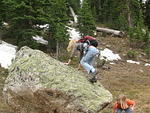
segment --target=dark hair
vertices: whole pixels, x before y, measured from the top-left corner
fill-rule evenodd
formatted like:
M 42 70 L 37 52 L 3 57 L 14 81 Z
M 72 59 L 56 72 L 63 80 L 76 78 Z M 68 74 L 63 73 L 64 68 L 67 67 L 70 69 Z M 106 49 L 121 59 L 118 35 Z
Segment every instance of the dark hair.
M 99 46 L 98 45 L 98 42 L 95 40 L 91 40 L 90 44 L 95 47 Z

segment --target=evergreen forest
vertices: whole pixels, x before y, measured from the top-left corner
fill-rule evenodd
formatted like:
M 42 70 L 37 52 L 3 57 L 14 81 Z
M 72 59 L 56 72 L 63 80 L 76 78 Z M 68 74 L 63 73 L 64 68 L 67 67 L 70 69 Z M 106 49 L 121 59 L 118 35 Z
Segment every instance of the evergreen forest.
M 90 35 L 94 36 L 94 33 L 97 25 L 102 26 L 117 30 L 124 31 L 131 42 L 136 47 L 144 49 L 147 54 L 150 55 L 150 48 L 149 50 L 150 40 L 149 32 L 150 26 L 150 0 L 145 1 L 141 0 L 41 0 L 0 0 L 0 33 L 1 38 L 5 40 L 6 37 L 9 40 L 13 40 L 13 44 L 17 45 L 19 47 L 26 45 L 33 48 L 37 48 L 40 46 L 32 39 L 32 35 L 33 36 L 39 35 L 44 37 L 44 39 L 48 40 L 48 45 L 47 50 L 55 52 L 58 45 L 63 45 L 68 38 L 67 30 L 66 26 L 71 20 L 74 21 L 72 16 L 69 8 L 71 7 L 74 11 L 78 18 L 78 21 L 75 26 L 80 32 L 83 35 Z M 38 25 L 46 25 L 50 26 L 45 30 L 42 28 L 38 27 Z M 7 22 L 7 26 L 3 24 Z

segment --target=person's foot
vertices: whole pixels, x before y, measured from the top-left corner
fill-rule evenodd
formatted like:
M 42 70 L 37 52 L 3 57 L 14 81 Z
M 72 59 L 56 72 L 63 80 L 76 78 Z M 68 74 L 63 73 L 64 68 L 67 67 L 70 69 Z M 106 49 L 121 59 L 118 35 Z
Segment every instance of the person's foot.
M 92 83 L 96 83 L 97 81 L 96 77 L 94 75 L 89 81 Z

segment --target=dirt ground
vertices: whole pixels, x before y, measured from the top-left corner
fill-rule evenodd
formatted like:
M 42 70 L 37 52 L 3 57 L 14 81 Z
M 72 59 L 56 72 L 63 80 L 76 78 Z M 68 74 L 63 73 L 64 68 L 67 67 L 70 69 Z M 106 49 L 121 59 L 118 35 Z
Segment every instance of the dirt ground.
M 133 48 L 129 48 L 129 43 L 127 39 L 124 39 L 112 37 L 110 37 L 102 39 L 103 45 L 101 46 L 106 47 L 108 47 L 115 52 L 121 56 L 122 60 L 114 62 L 116 63 L 114 64 L 110 64 L 108 63 L 104 65 L 107 67 L 109 67 L 109 70 L 108 68 L 104 69 L 100 68 L 100 72 L 98 75 L 99 80 L 104 86 L 107 89 L 113 94 L 114 100 L 115 102 L 115 100 L 119 94 L 124 94 L 129 98 L 135 100 L 136 104 L 136 106 L 134 112 L 135 113 L 150 113 L 150 66 L 144 66 L 145 62 L 150 63 L 148 59 L 146 59 L 143 57 L 141 57 L 134 59 L 141 63 L 139 64 L 141 65 L 128 63 L 125 61 L 129 58 L 126 57 L 127 52 Z M 108 107 L 103 110 L 102 113 L 111 113 L 112 109 L 112 102 Z
M 136 106 L 134 112 L 135 113 L 150 113 L 150 66 L 144 66 L 145 63 L 150 63 L 150 61 L 149 59 L 145 59 L 145 56 L 140 56 L 144 54 L 142 53 L 135 59 L 140 62 L 139 66 L 138 64 L 134 64 L 128 63 L 125 61 L 128 59 L 126 55 L 129 50 L 131 50 L 133 49 L 129 47 L 129 43 L 127 39 L 125 39 L 114 37 L 109 37 L 105 38 L 99 38 L 100 42 L 102 42 L 99 47 L 102 48 L 106 48 L 106 47 L 112 50 L 121 56 L 122 60 L 118 61 L 115 61 L 114 64 L 107 63 L 103 66 L 106 68 L 98 68 L 100 71 L 97 76 L 99 81 L 103 84 L 104 87 L 110 91 L 113 95 L 114 99 L 112 103 L 101 112 L 102 113 L 111 113 L 112 109 L 112 104 L 115 100 L 116 98 L 119 94 L 123 94 L 127 95 L 128 98 L 135 100 L 136 104 Z M 2 90 L 5 78 L 7 77 L 7 70 L 0 68 L 0 113 L 10 113 L 9 110 L 9 108 L 4 104 L 2 94 Z

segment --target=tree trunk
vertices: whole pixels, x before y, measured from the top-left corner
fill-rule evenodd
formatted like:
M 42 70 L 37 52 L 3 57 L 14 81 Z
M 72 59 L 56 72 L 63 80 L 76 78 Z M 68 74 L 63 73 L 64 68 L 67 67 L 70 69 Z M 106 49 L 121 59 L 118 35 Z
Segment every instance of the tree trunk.
M 51 33 L 49 33 L 48 43 L 47 48 L 47 52 L 50 53 L 55 53 L 56 51 L 56 40 L 54 39 L 53 38 Z
M 127 0 L 127 5 L 128 15 L 127 13 L 128 18 L 127 16 L 128 22 L 128 26 L 131 27 L 132 27 L 131 17 L 130 4 L 130 0 Z
M 0 30 L 0 44 L 2 44 L 2 32 Z
M 124 32 L 116 30 L 105 28 L 96 27 L 96 30 L 102 32 L 113 34 L 117 36 L 123 37 L 124 36 Z
M 59 53 L 59 42 L 57 40 L 56 45 L 56 59 L 58 59 Z

